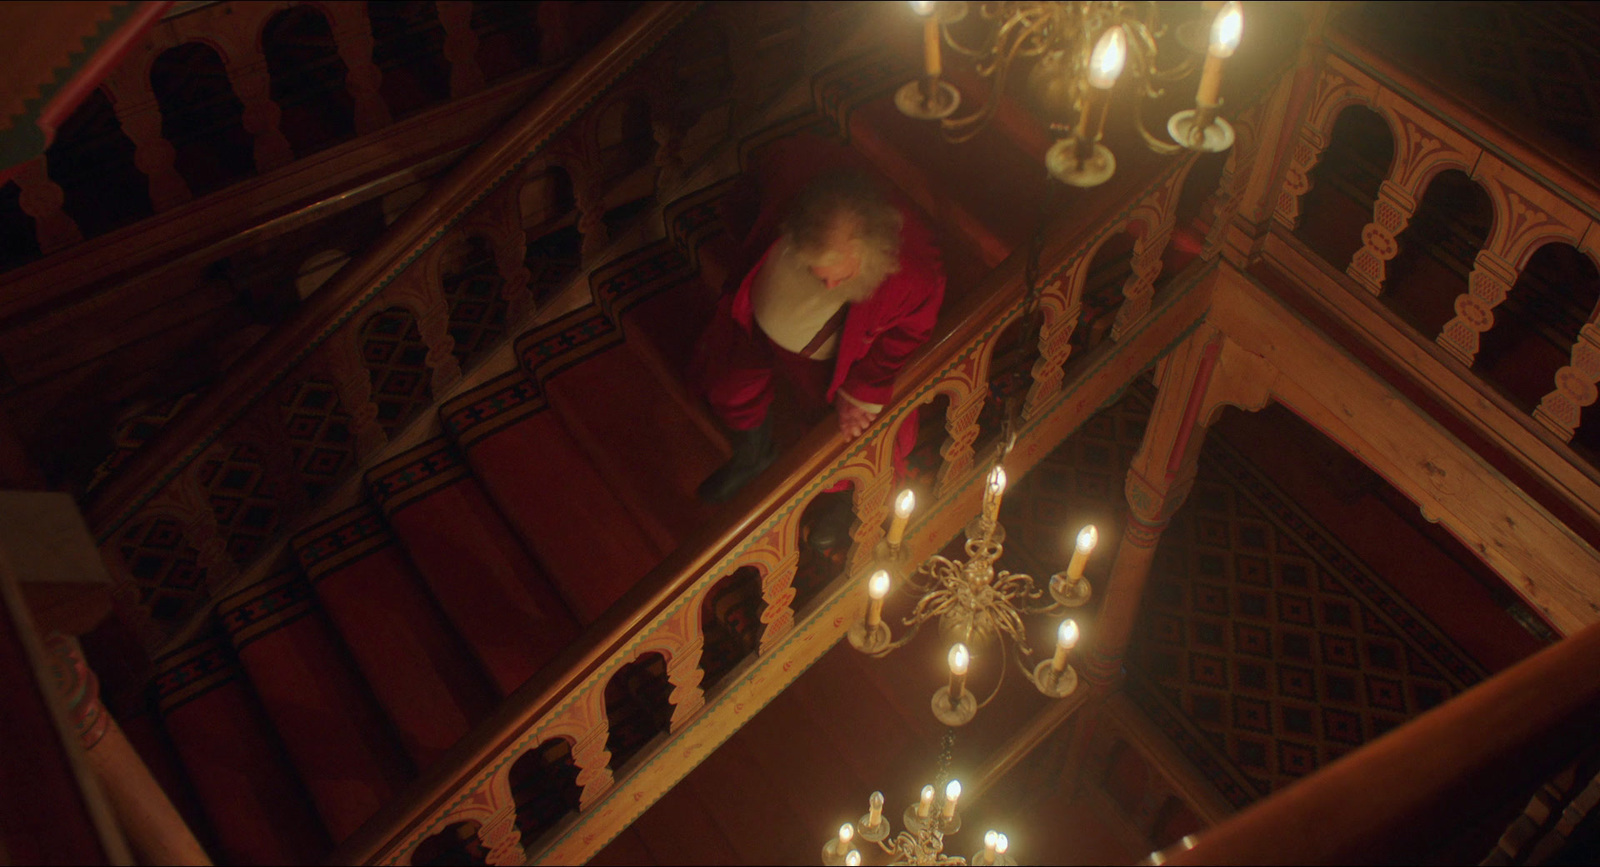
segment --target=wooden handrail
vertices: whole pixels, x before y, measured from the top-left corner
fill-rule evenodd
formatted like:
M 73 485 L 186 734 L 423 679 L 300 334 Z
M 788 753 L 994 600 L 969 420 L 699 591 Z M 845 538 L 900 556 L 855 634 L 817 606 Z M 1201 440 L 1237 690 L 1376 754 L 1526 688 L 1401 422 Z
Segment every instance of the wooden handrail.
M 1417 863 L 1456 830 L 1526 795 L 1600 737 L 1600 627 L 1597 623 L 1545 649 L 1293 785 L 1261 801 L 1200 836 L 1194 849 L 1170 856 L 1172 864 L 1284 864 Z
M 262 396 L 421 253 L 442 237 L 445 231 L 569 125 L 587 107 L 654 51 L 699 5 L 656 1 L 643 7 L 465 159 L 411 208 L 371 247 L 357 257 L 221 381 L 199 397 L 127 462 L 102 488 L 89 509 L 90 522 L 100 540 L 110 537 L 160 485 L 159 480 L 203 451 L 223 429 L 242 416 Z

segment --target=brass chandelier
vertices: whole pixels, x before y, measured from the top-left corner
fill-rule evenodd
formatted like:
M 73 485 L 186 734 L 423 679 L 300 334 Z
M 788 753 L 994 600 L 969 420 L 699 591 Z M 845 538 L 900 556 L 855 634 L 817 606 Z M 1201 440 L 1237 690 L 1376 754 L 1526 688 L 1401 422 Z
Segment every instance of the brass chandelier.
M 1012 661 L 1043 695 L 1062 699 L 1075 691 L 1079 678 L 1067 659 L 1080 637 L 1077 623 L 1069 617 L 1059 622 L 1053 656 L 1033 663 L 1023 615 L 1059 616 L 1088 603 L 1093 592 L 1083 572 L 1099 538 L 1095 527 L 1089 524 L 1076 533 L 1073 555 L 1066 570 L 1052 575 L 1046 585 L 1050 602 L 1030 575 L 996 570 L 1006 532 L 997 517 L 1007 481 L 1002 463 L 1013 439 L 1008 433 L 996 463 L 987 476 L 980 511 L 966 528 L 965 561 L 934 555 L 904 579 L 917 600 L 903 623 L 911 629 L 897 640 L 883 618 L 883 604 L 894 579 L 907 570 L 901 542 L 916 499 L 908 489 L 897 496 L 888 535 L 876 553 L 880 566 L 867 581 L 868 605 L 864 616 L 850 627 L 846 636 L 855 649 L 878 658 L 908 644 L 926 623 L 936 623 L 948 650 L 949 682 L 935 690 L 930 706 L 935 717 L 952 731 L 968 722 L 998 694 Z M 846 824 L 822 849 L 822 862 L 829 867 L 855 867 L 863 862 L 857 841 L 877 844 L 893 865 L 1015 865 L 1005 835 L 989 829 L 984 838 L 984 847 L 969 859 L 944 854 L 944 836 L 960 830 L 960 781 L 948 780 L 941 794 L 933 785 L 924 786 L 919 802 L 907 807 L 902 818 L 905 829 L 891 838 L 889 823 L 882 815 L 883 795 L 875 791 L 869 800 L 869 810 L 856 825 Z M 972 647 L 997 654 L 999 675 L 989 695 L 980 701 L 966 683 L 973 656 Z M 938 774 L 943 779 L 952 734 L 948 734 Z
M 1155 2 L 964 2 L 960 0 L 911 0 L 912 10 L 923 20 L 924 76 L 902 86 L 895 95 L 896 107 L 907 116 L 938 122 L 947 140 L 958 143 L 975 137 L 995 117 L 1015 64 L 1032 65 L 1027 74 L 1027 93 L 1036 112 L 1060 137 L 1044 158 L 1050 175 L 1071 186 L 1093 187 L 1112 177 L 1116 166 L 1114 154 L 1100 142 L 1113 88 L 1123 76 L 1138 98 L 1155 99 L 1203 65 L 1194 108 L 1176 112 L 1167 121 L 1168 142 L 1149 132 L 1141 111 L 1135 110 L 1135 126 L 1150 149 L 1167 155 L 1185 149 L 1218 153 L 1230 148 L 1235 138 L 1233 128 L 1219 115 L 1222 63 L 1236 51 L 1242 33 L 1242 10 L 1239 1 L 1201 3 L 1203 15 L 1210 10 L 1209 39 L 1200 45 L 1195 21 L 1188 22 L 1175 33 L 1183 57 L 1163 68 L 1158 63 L 1157 40 L 1166 33 Z M 971 61 L 976 76 L 989 82 L 988 91 L 979 107 L 958 116 L 963 93 L 944 78 L 944 48 Z M 965 31 L 968 39 L 976 29 L 985 33 L 972 45 L 954 32 Z

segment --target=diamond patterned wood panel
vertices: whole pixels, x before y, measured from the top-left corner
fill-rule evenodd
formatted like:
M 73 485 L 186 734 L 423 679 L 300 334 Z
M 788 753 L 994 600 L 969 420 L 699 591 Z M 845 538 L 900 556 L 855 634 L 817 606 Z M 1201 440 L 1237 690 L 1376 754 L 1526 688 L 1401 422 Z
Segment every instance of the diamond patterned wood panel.
M 217 518 L 218 530 L 227 541 L 227 549 L 234 562 L 243 565 L 250 563 L 277 528 L 281 511 L 275 485 L 266 472 L 260 450 L 252 444 L 244 443 L 235 446 L 223 456 L 212 457 L 200 465 L 198 479 L 207 491 L 208 500 Z
M 1484 677 L 1479 667 L 1220 438 L 1206 442 L 1194 490 L 1161 539 L 1129 658 L 1129 693 L 1239 807 L 1271 793 L 1453 696 Z
M 360 342 L 363 361 L 369 371 L 372 384 L 372 400 L 378 409 L 377 422 L 390 437 L 417 412 L 431 403 L 430 370 L 426 363 L 427 347 L 420 335 L 415 317 L 408 309 L 396 306 L 372 315 L 361 327 Z
M 198 565 L 198 551 L 185 539 L 181 523 L 169 516 L 155 516 L 132 521 L 118 541 L 118 548 L 137 587 L 139 602 L 157 622 L 172 626 L 182 623 L 204 601 L 208 583 L 205 569 Z
M 333 383 L 321 380 L 310 380 L 300 384 L 282 405 L 287 435 L 292 445 L 294 462 L 308 496 L 315 499 L 334 482 L 355 458 L 355 444 L 350 417 L 343 408 Z

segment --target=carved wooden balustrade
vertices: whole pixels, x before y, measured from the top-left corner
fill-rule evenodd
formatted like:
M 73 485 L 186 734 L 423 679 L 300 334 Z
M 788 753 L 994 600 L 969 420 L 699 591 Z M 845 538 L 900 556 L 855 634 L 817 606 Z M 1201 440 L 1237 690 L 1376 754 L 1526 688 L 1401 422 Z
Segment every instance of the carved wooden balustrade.
M 755 109 L 756 89 L 709 102 L 678 74 L 682 64 L 704 64 L 706 57 L 679 57 L 677 31 L 688 20 L 729 44 L 742 36 L 738 28 L 770 28 L 774 8 L 706 7 L 657 3 L 640 11 L 408 211 L 374 247 L 358 258 L 214 388 L 186 403 L 167 426 L 99 488 L 87 512 L 109 562 L 131 576 L 130 563 L 149 551 L 152 533 L 174 542 L 161 573 L 190 569 L 199 579 L 187 590 L 150 584 L 150 573 L 121 582 L 120 606 L 141 628 L 146 647 L 157 648 L 217 590 L 247 570 L 269 541 L 282 535 L 330 487 L 374 456 L 409 419 L 459 381 L 470 350 L 487 349 L 537 307 L 527 262 L 528 225 L 560 224 L 571 203 L 552 202 L 551 188 L 570 186 L 585 250 L 605 246 L 608 210 L 654 196 L 663 169 L 702 158 L 730 130 L 729 121 Z M 376 394 L 364 347 L 377 331 L 388 327 L 423 360 L 415 386 L 404 394 Z M 478 261 L 497 280 L 501 324 L 465 320 L 440 271 L 474 250 L 464 261 Z M 645 126 L 655 154 L 632 162 L 615 159 L 616 115 L 629 112 L 656 120 Z M 749 74 L 762 58 L 734 53 L 735 72 Z M 472 347 L 457 346 L 451 330 L 481 333 Z M 228 520 L 219 518 L 218 497 L 239 499 Z M 656 49 L 673 33 L 673 47 Z
M 1287 272 L 1303 275 L 1313 301 L 1325 313 L 1374 344 L 1386 363 L 1437 393 L 1447 408 L 1520 466 L 1504 471 L 1531 476 L 1558 500 L 1565 513 L 1580 516 L 1589 526 L 1600 526 L 1600 470 L 1570 447 L 1585 408 L 1595 403 L 1600 371 L 1600 310 L 1592 309 L 1537 406 L 1519 406 L 1474 368 L 1484 338 L 1496 325 L 1496 310 L 1517 285 L 1535 254 L 1548 244 L 1566 245 L 1591 261 L 1600 261 L 1600 191 L 1579 175 L 1501 132 L 1494 124 L 1430 84 L 1415 78 L 1343 33 L 1330 34 L 1328 51 L 1294 136 L 1264 251 Z M 1429 187 L 1443 171 L 1463 172 L 1492 204 L 1492 228 L 1472 261 L 1450 315 L 1437 333 L 1420 334 L 1390 308 L 1388 271 Z M 1394 156 L 1376 192 L 1369 223 L 1361 231 L 1359 248 L 1348 262 L 1327 262 L 1290 233 L 1308 216 L 1302 213 L 1317 165 L 1332 143 L 1335 122 L 1351 106 L 1366 107 L 1382 118 L 1392 136 Z
M 899 427 L 915 409 L 947 397 L 941 462 L 931 497 L 913 520 L 906 543 L 913 561 L 936 552 L 977 510 L 990 452 L 975 453 L 979 411 L 990 397 L 991 357 L 1003 334 L 1023 314 L 1023 252 L 997 267 L 975 291 L 962 291 L 945 308 L 934 336 L 901 373 L 896 398 L 866 434 L 849 442 L 831 420 L 823 422 L 724 509 L 725 522 L 713 522 L 643 579 L 562 658 L 513 694 L 492 719 L 458 744 L 442 762 L 341 846 L 334 857 L 341 863 L 407 864 L 423 841 L 474 827 L 491 863 L 584 863 L 837 641 L 864 604 L 857 581 L 884 532 L 893 492 L 890 453 Z M 1006 464 L 1018 477 L 1196 328 L 1206 312 L 1216 244 L 1158 295 L 1150 289 L 1193 158 L 1161 162 L 1145 155 L 1082 201 L 1068 220 L 1059 218 L 1041 255 L 1043 324 L 1039 359 L 1031 371 L 1017 443 Z M 607 751 L 606 686 L 621 669 L 648 653 L 664 656 L 672 685 L 670 729 L 618 769 Z M 808 605 L 797 610 L 793 582 L 801 557 L 800 520 L 805 504 L 839 481 L 851 482 L 857 519 L 848 567 Z M 702 689 L 701 655 L 706 641 L 704 601 L 723 579 L 752 571 L 759 576 L 764 607 L 759 648 L 709 690 Z M 1082 296 L 1096 250 L 1125 230 L 1153 240 L 1155 266 L 1135 268 L 1123 287 L 1125 316 L 1117 317 L 1117 336 L 1080 358 L 1071 358 L 1071 337 L 1082 313 Z M 534 840 L 520 835 L 511 771 L 520 758 L 559 741 L 567 743 L 581 790 L 577 809 Z M 1241 140 L 1215 198 L 1225 206 L 1251 175 L 1262 103 L 1240 112 Z
M 280 0 L 258 3 L 216 3 L 167 17 L 101 85 L 133 150 L 135 164 L 148 180 L 150 204 L 157 215 L 179 207 L 196 197 L 173 142 L 167 136 L 177 113 L 194 107 L 163 102 L 153 79 L 154 66 L 176 49 L 189 47 L 212 52 L 225 74 L 227 95 L 238 102 L 238 119 L 252 146 L 247 172 L 225 180 L 231 186 L 252 175 L 264 175 L 337 140 L 338 134 L 312 142 L 291 142 L 285 131 L 283 104 L 305 101 L 285 80 L 307 72 L 292 65 L 298 58 L 275 57 L 310 39 L 325 38 L 314 66 L 336 63 L 344 69 L 342 86 L 323 97 L 348 99 L 349 125 L 341 137 L 365 135 L 393 124 L 396 119 L 382 92 L 384 74 L 374 53 L 374 25 L 365 3 L 296 3 Z M 478 30 L 504 40 L 504 29 L 474 19 L 488 17 L 471 2 L 442 2 L 431 17 L 442 42 L 437 61 L 448 67 L 448 92 L 440 96 L 457 101 L 484 90 L 489 79 L 480 60 Z M 46 155 L 34 160 L 18 177 L 23 211 L 35 221 L 39 251 L 46 256 L 83 241 L 84 234 L 72 216 L 63 209 L 64 196 Z M 590 39 L 575 3 L 547 3 L 519 24 L 530 32 L 509 36 L 529 43 L 521 53 L 532 68 L 553 67 L 567 60 Z M 506 78 L 505 64 L 492 56 L 486 58 L 495 79 Z M 308 23 L 309 33 L 284 33 L 294 23 Z

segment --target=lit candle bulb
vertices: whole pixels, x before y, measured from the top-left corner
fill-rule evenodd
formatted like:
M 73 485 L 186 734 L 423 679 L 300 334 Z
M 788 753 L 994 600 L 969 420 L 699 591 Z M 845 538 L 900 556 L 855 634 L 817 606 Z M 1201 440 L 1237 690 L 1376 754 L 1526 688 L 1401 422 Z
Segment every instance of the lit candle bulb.
M 886 570 L 878 570 L 869 577 L 868 587 L 869 603 L 867 613 L 867 626 L 871 629 L 877 628 L 882 622 L 881 615 L 885 597 L 890 587 L 890 576 Z
M 881 815 L 884 804 L 884 797 L 881 791 L 875 791 L 869 798 L 869 810 L 868 821 L 865 827 L 869 829 L 876 829 L 879 825 L 881 821 Z
M 1007 835 L 1001 833 L 997 835 L 997 840 L 995 850 L 997 855 L 1004 855 L 1008 848 L 1009 843 Z
M 849 823 L 843 823 L 838 831 L 837 852 L 849 852 L 854 835 L 854 827 Z
M 1068 566 L 1067 575 L 1069 582 L 1075 582 L 1081 579 L 1089 556 L 1097 545 L 1098 535 L 1096 528 L 1091 524 L 1081 529 L 1077 535 L 1073 554 Z
M 999 834 L 993 830 L 988 830 L 984 836 L 984 863 L 992 865 L 996 859 Z
M 920 801 L 916 809 L 917 816 L 921 818 L 926 818 L 930 815 L 936 792 L 935 788 L 930 784 L 923 787 L 920 794 Z
M 962 787 L 959 781 L 952 779 L 947 785 L 945 791 L 945 801 L 940 816 L 947 821 L 953 819 Z
M 910 516 L 915 506 L 915 498 L 913 492 L 908 489 L 901 492 L 896 498 L 893 510 L 893 516 L 888 534 L 887 541 L 890 546 L 898 546 L 901 542 Z
M 964 692 L 964 685 L 970 662 L 970 654 L 967 647 L 961 643 L 956 643 L 951 648 L 948 654 L 948 662 L 951 674 L 949 686 L 949 700 L 952 706 L 959 704 Z
M 1233 55 L 1239 44 L 1242 33 L 1242 8 L 1238 0 L 1229 0 L 1216 15 L 1211 28 L 1209 46 L 1196 98 L 1197 106 L 1217 106 L 1218 102 L 1223 61 Z
M 859 851 L 852 849 L 845 856 L 845 863 L 846 867 L 860 867 L 861 861 L 861 855 Z
M 1079 630 L 1074 620 L 1068 619 L 1063 621 L 1058 630 L 1057 641 L 1054 656 L 1052 660 L 1052 669 L 1058 674 L 1066 668 L 1068 652 L 1077 644 L 1079 636 Z
M 942 73 L 942 64 L 940 51 L 938 23 L 935 3 L 930 0 L 911 0 L 911 6 L 914 13 L 924 19 L 924 48 L 926 77 L 936 80 Z
M 984 519 L 991 521 L 996 520 L 1007 481 L 1004 469 L 1000 466 L 996 466 L 988 475 L 982 503 Z

